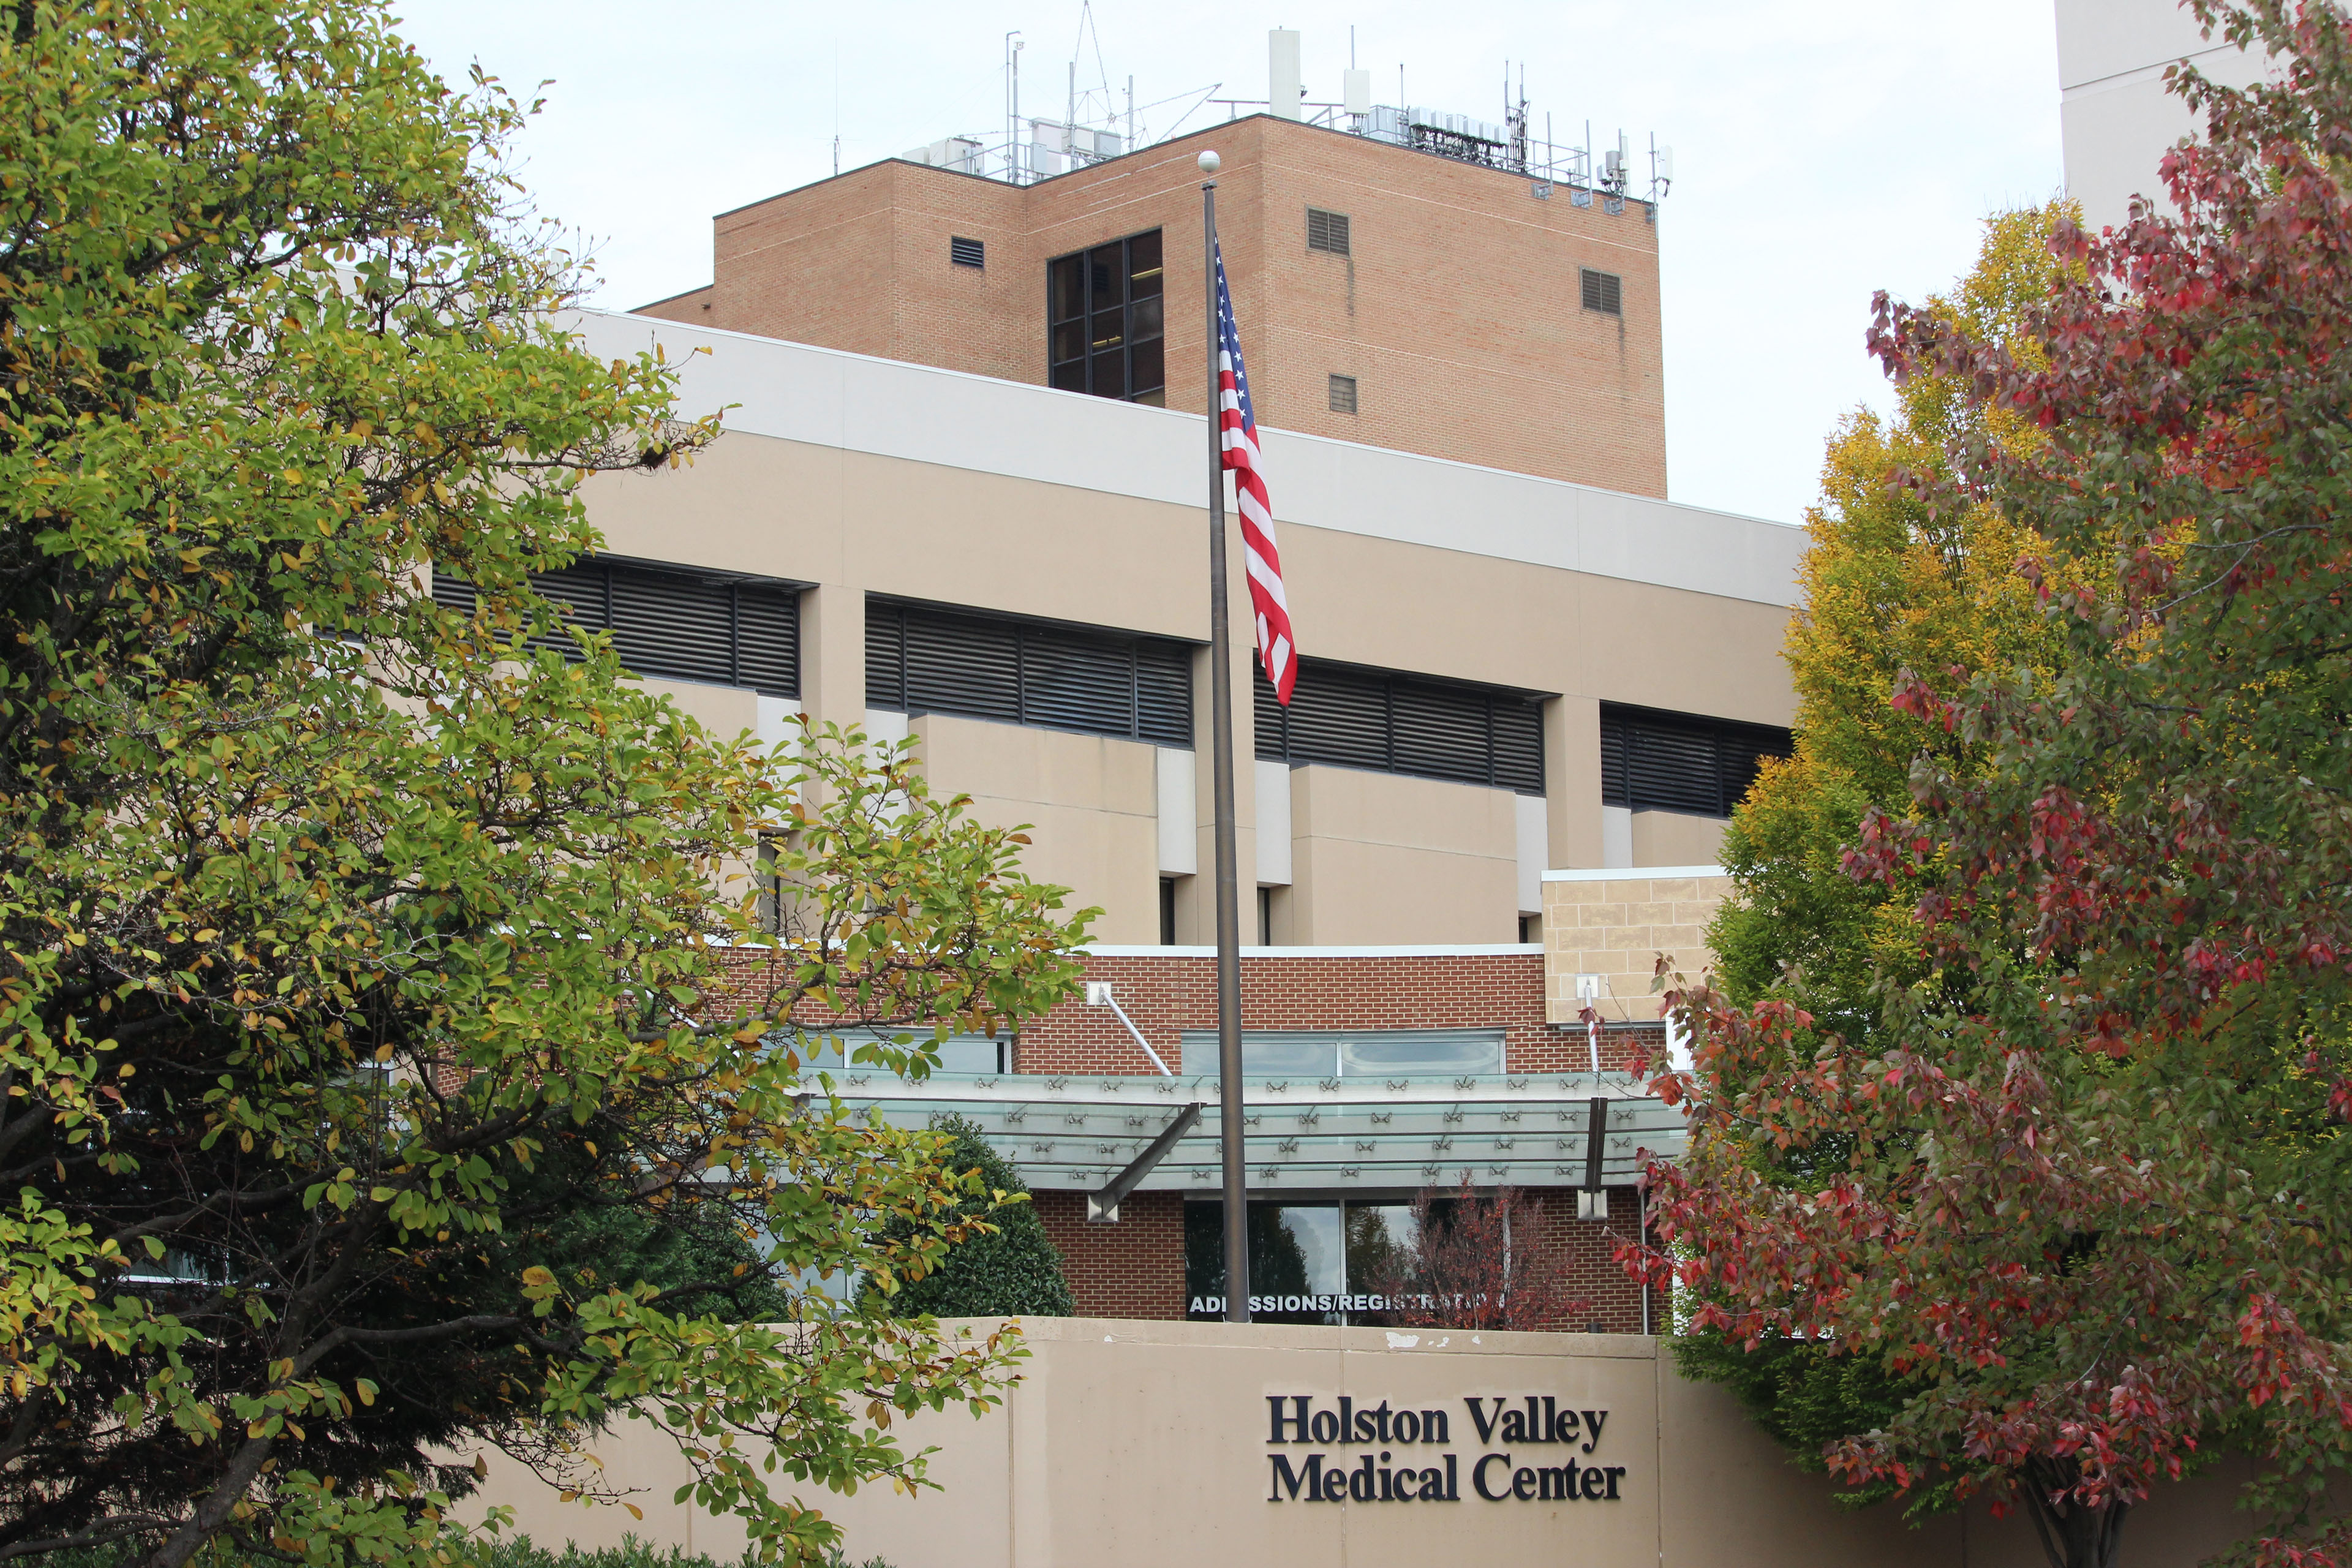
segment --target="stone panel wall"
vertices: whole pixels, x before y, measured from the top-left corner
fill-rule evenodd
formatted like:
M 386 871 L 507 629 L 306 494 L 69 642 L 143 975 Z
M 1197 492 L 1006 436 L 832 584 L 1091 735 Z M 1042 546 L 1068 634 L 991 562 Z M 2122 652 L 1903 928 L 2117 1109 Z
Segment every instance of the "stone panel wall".
M 1670 868 L 1668 875 L 1641 868 L 1599 872 L 1550 872 L 1545 877 L 1543 933 L 1546 963 L 1547 1016 L 1557 1024 L 1576 1020 L 1582 1005 L 1576 990 L 1577 975 L 1591 973 L 1604 977 L 1600 1012 L 1608 1020 L 1647 1021 L 1659 1016 L 1652 983 L 1661 956 L 1670 961 L 1675 971 L 1695 980 L 1713 963 L 1706 946 L 1706 927 L 1730 888 L 1730 879 L 1714 868 Z

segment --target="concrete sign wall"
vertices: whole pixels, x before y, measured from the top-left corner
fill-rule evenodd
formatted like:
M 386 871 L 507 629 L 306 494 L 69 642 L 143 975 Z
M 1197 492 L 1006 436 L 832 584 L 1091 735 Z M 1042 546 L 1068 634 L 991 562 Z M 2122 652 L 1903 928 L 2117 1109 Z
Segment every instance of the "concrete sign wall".
M 883 1485 L 849 1497 L 805 1497 L 845 1527 L 852 1563 L 879 1556 L 899 1568 L 1413 1568 L 1448 1563 L 1576 1563 L 1580 1568 L 1958 1568 L 2041 1561 L 2026 1524 L 1974 1514 L 1911 1531 L 1891 1508 L 1846 1514 L 1831 1506 L 1826 1481 L 1796 1470 L 1718 1389 L 1677 1378 L 1664 1341 L 1635 1336 L 1410 1331 L 1087 1320 L 1034 1320 L 1024 1325 L 1035 1352 L 1004 1408 L 984 1418 L 933 1415 L 903 1432 L 910 1447 L 938 1446 L 930 1473 L 946 1489 L 911 1499 Z M 729 1560 L 742 1549 L 741 1531 L 668 1501 L 687 1472 L 664 1437 L 633 1421 L 589 1445 L 646 1516 L 563 1504 L 515 1464 L 492 1454 L 486 1501 L 515 1505 L 519 1528 L 542 1542 L 612 1543 L 625 1532 Z M 2229 1512 L 2230 1487 L 2210 1479 L 2172 1489 L 2134 1516 L 2127 1550 L 2135 1568 L 2183 1568 L 2227 1544 L 2244 1522 Z

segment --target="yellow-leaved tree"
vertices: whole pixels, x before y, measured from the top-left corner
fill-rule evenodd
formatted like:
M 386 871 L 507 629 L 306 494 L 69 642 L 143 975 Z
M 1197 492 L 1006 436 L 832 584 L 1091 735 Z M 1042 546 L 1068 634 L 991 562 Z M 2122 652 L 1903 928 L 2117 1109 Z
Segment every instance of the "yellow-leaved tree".
M 1931 484 L 1975 436 L 2011 447 L 2041 439 L 2034 427 L 1969 400 L 1949 380 L 1920 374 L 1898 384 L 1892 416 L 1859 408 L 1829 438 L 1819 502 L 1807 512 L 1811 543 L 1801 569 L 1801 602 L 1784 650 L 1799 700 L 1793 755 L 1769 763 L 1734 815 L 1721 856 L 1735 886 L 1710 929 L 1717 985 L 1742 1005 L 1799 992 L 1820 1029 L 1866 1038 L 1878 1026 L 1872 984 L 1880 973 L 1935 986 L 1911 913 L 1916 889 L 1855 880 L 1842 862 L 1869 806 L 1906 807 L 1912 765 L 1924 755 L 1966 769 L 1969 743 L 1889 700 L 1905 669 L 1957 686 L 1978 672 L 2050 664 L 2054 637 L 2018 565 L 2037 540 L 1990 505 L 1937 503 Z M 1833 1358 L 1803 1342 L 1767 1342 L 1752 1346 L 1702 1331 L 1676 1342 L 1684 1373 L 1728 1384 L 1759 1423 L 1817 1474 L 1827 1445 L 1885 1424 L 1911 1392 L 1871 1358 Z M 2058 266 L 2048 242 L 2067 205 L 2058 202 L 1990 217 L 1975 268 L 1927 307 L 2039 363 L 2032 321 Z M 1835 1173 L 1843 1146 L 1833 1137 L 1799 1152 L 1759 1148 L 1756 1157 L 1779 1180 L 1811 1189 Z M 1911 1493 L 1911 1512 L 1936 1511 L 1954 1501 L 1948 1482 Z M 1855 1507 L 1893 1495 L 1883 1483 L 1843 1494 Z
M 2036 440 L 2033 428 L 1969 402 L 1950 382 L 1924 374 L 1899 384 L 1892 417 L 1862 408 L 1846 416 L 1828 443 L 1819 502 L 1807 511 L 1811 543 L 1801 570 L 1801 602 L 1784 650 L 1799 700 L 1794 754 L 1768 766 L 1735 814 L 1722 853 L 1736 883 L 1711 931 L 1720 986 L 1743 1004 L 1773 993 L 1794 965 L 1804 973 L 1814 1009 L 1842 1027 L 1865 1028 L 1875 1011 L 1864 997 L 1876 962 L 1915 951 L 1906 898 L 1846 877 L 1840 859 L 1868 805 L 1903 803 L 1915 757 L 1960 757 L 1963 742 L 1888 700 L 1895 679 L 1906 668 L 1931 678 L 2047 662 L 2050 636 L 2032 591 L 2015 571 L 2034 539 L 1988 505 L 1957 508 L 1926 500 L 1913 479 L 1942 472 L 1970 422 L 1994 421 L 1982 434 L 2002 446 Z M 2057 265 L 2047 244 L 2064 205 L 2055 202 L 1989 218 L 1977 264 L 1951 293 L 1929 303 L 1979 337 L 2004 341 L 2029 362 L 2037 356 L 2029 321 Z

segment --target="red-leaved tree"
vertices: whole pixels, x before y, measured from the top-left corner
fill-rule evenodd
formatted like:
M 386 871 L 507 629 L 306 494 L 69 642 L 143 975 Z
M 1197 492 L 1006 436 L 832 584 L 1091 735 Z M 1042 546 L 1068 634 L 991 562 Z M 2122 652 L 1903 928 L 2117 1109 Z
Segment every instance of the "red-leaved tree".
M 1557 1247 L 1544 1246 L 1541 1209 L 1534 1195 L 1508 1186 L 1478 1192 L 1465 1171 L 1459 1187 L 1449 1195 L 1425 1187 L 1414 1197 L 1412 1237 L 1376 1270 L 1374 1289 L 1387 1302 L 1384 1320 L 1403 1326 L 1471 1330 L 1552 1331 L 1582 1327 L 1591 1305 L 1570 1289 L 1567 1261 Z
M 1972 338 L 1950 319 L 1880 302 L 1871 346 L 1896 378 L 1934 372 L 2046 430 L 2048 444 L 1962 445 L 1946 479 L 1914 480 L 1929 505 L 1991 504 L 2042 542 L 2021 565 L 2063 640 L 2053 672 L 1906 672 L 1889 700 L 1973 742 L 1989 761 L 1964 777 L 1921 758 L 1906 800 L 1869 814 L 1847 861 L 1854 877 L 1917 887 L 1923 964 L 1877 988 L 1881 1026 L 1866 1043 L 1824 1030 L 1796 997 L 1738 1010 L 1701 986 L 1669 994 L 1698 1028 L 1695 1070 L 1658 1080 L 1691 1114 L 1688 1157 L 1650 1173 L 1662 1250 L 1620 1249 L 1627 1265 L 1654 1281 L 1677 1269 L 1702 1323 L 1750 1344 L 1793 1339 L 1874 1362 L 1908 1393 L 1894 1419 L 1831 1445 L 1831 1467 L 1851 1484 L 1944 1485 L 2029 1510 L 2053 1565 L 2114 1564 L 2131 1506 L 2220 1452 L 2251 1457 L 2252 1529 L 2231 1558 L 2268 1565 L 2352 1564 L 2352 1527 L 2330 1504 L 2326 1481 L 2352 1463 L 2352 37 L 2333 6 L 2194 0 L 2200 18 L 2232 43 L 2273 54 L 2276 80 L 2232 92 L 2174 67 L 2174 88 L 2204 114 L 2205 141 L 2165 155 L 2167 205 L 2096 237 L 2060 226 L 2061 270 L 2030 321 L 2031 355 Z

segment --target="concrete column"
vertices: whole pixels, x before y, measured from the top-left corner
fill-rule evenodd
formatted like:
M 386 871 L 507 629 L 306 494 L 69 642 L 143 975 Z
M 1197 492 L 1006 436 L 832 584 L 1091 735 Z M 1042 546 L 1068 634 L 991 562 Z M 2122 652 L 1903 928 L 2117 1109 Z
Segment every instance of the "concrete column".
M 1549 868 L 1585 868 L 1603 866 L 1599 700 L 1570 694 L 1545 703 L 1544 731 Z
M 827 584 L 805 592 L 802 597 L 802 710 L 818 721 L 837 723 L 845 728 L 863 723 L 866 710 L 865 591 L 858 586 Z

